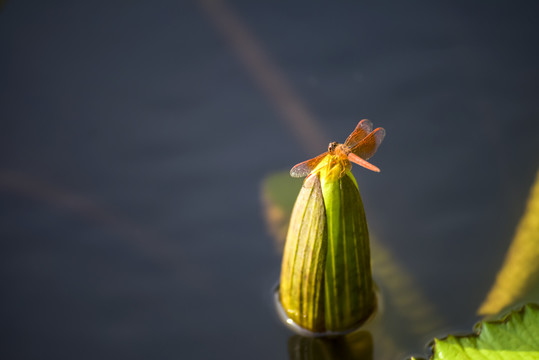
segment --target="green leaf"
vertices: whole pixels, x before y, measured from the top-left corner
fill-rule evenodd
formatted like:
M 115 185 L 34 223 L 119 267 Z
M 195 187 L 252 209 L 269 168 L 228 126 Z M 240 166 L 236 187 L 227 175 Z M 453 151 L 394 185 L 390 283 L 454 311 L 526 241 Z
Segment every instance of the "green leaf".
M 487 359 L 498 360 L 539 360 L 539 304 L 528 304 L 520 310 L 513 312 L 499 321 L 484 321 L 477 326 L 478 333 L 467 336 L 455 336 L 451 335 L 441 340 L 435 339 L 433 360 L 451 359 L 468 360 L 482 360 Z

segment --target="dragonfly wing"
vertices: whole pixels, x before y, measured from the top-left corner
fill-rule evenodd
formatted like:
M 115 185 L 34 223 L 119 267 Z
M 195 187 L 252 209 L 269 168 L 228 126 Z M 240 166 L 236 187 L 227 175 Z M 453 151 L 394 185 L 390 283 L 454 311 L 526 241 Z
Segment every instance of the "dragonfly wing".
M 362 140 L 370 133 L 371 133 L 373 125 L 371 121 L 367 119 L 362 119 L 358 124 L 352 133 L 351 133 L 343 144 L 351 148 L 352 148 L 358 144 Z
M 385 136 L 385 130 L 382 128 L 377 128 L 369 134 L 362 140 L 356 145 L 350 148 L 351 152 L 363 159 L 367 160 L 373 156 L 376 152 L 381 143 Z
M 353 153 L 349 153 L 348 155 L 348 159 L 352 162 L 353 162 L 363 167 L 376 172 L 380 172 L 380 169 L 374 165 L 365 160 L 358 156 Z
M 327 152 L 326 152 L 322 154 L 321 154 L 316 157 L 306 161 L 300 163 L 294 166 L 290 171 L 290 175 L 293 177 L 304 177 L 310 174 L 313 169 L 318 165 L 327 154 Z

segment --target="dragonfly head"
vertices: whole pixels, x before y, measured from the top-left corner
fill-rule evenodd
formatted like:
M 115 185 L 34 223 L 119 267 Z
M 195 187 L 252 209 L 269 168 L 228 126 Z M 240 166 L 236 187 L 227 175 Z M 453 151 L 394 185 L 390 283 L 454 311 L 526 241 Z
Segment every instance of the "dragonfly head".
M 329 153 L 333 153 L 338 144 L 337 142 L 333 142 L 329 143 L 328 147 L 328 151 Z

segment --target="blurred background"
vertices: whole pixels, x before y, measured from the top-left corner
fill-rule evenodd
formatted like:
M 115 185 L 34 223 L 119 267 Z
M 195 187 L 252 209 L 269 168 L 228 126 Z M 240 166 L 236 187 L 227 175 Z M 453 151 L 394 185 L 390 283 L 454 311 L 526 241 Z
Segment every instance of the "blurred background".
M 380 175 L 354 168 L 373 235 L 412 278 L 417 291 L 443 321 L 410 340 L 399 341 L 393 359 L 424 352 L 427 340 L 451 331 L 470 331 L 478 308 L 493 283 L 522 213 L 539 163 L 539 27 L 536 20 L 538 3 L 492 2 L 366 1 L 314 2 L 206 0 L 178 1 L 26 1 L 1 1 L 0 20 L 0 205 L 1 357 L 7 359 L 288 359 L 291 333 L 277 320 L 271 297 L 280 272 L 280 252 L 265 223 L 260 186 L 267 177 L 326 150 L 328 141 L 343 141 L 363 117 L 386 129 L 388 136 L 371 162 L 382 169 Z M 382 358 L 380 347 L 374 336 L 374 359 Z M 400 321 L 404 333 L 410 324 Z

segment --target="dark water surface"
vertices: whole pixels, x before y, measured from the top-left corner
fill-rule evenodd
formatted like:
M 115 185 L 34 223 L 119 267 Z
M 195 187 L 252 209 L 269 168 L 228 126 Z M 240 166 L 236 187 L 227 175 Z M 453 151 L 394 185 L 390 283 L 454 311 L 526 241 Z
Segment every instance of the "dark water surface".
M 7 359 L 287 359 L 290 333 L 278 320 L 272 304 L 272 289 L 279 275 L 280 256 L 265 226 L 260 200 L 260 184 L 268 174 L 285 169 L 317 153 L 305 148 L 274 103 L 262 89 L 208 12 L 213 1 L 117 1 L 93 2 L 51 1 L 6 1 L 0 15 L 0 253 L 2 304 L 0 309 L 1 357 Z M 356 2 L 326 3 L 271 1 L 228 1 L 227 5 L 295 90 L 304 106 L 316 115 L 326 141 L 344 140 L 360 118 L 368 118 L 389 133 L 372 162 L 383 170 L 379 175 L 355 169 L 371 230 L 411 276 L 443 320 L 438 330 L 414 341 L 401 341 L 399 356 L 421 351 L 428 338 L 455 330 L 469 330 L 477 318 L 475 312 L 493 282 L 522 211 L 539 159 L 539 36 L 536 5 L 509 3 Z M 380 353 L 374 337 L 374 359 Z

